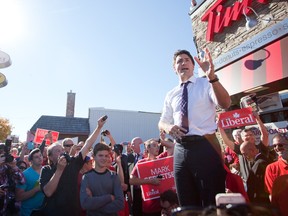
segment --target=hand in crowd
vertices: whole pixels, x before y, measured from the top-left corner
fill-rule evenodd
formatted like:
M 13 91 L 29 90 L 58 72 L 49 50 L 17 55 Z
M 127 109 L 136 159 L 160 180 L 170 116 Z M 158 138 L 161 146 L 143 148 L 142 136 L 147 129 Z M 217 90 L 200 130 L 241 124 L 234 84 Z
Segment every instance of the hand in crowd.
M 160 185 L 161 181 L 161 179 L 159 178 L 151 178 L 150 180 L 150 184 L 155 185 Z
M 166 136 L 166 134 L 164 130 L 160 130 L 160 132 L 159 136 L 161 140 L 164 140 Z
M 127 191 L 128 187 L 128 185 L 126 184 L 121 184 L 121 187 L 123 191 Z
M 65 157 L 65 155 L 64 157 L 63 155 L 59 157 L 57 165 L 57 169 L 61 170 L 59 171 L 64 171 L 64 170 L 67 165 L 67 161 Z
M 118 155 L 115 160 L 115 161 L 119 167 L 120 165 L 121 167 L 121 155 Z
M 102 128 L 106 122 L 107 121 L 102 119 L 104 118 L 102 117 L 98 119 L 97 123 L 99 128 Z
M 26 152 L 28 149 L 28 142 L 24 141 L 26 142 L 23 142 L 23 144 L 22 151 Z
M 106 130 L 105 134 L 107 135 L 105 136 L 110 136 L 111 134 L 109 130 Z
M 114 201 L 115 200 L 115 196 L 113 195 L 111 195 L 111 200 Z
M 90 189 L 87 187 L 86 188 L 86 192 L 87 196 L 92 197 L 92 193 Z
M 179 139 L 183 136 L 185 136 L 186 129 L 185 129 L 182 127 L 175 125 L 171 125 L 167 130 L 166 132 L 173 137 L 177 139 L 177 138 Z

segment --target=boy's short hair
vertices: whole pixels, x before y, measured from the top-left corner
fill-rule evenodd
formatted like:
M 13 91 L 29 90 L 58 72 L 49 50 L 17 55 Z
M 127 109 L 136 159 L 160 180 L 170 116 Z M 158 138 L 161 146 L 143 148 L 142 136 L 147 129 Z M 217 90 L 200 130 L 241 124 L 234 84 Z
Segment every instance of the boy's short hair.
M 29 153 L 28 160 L 31 161 L 33 160 L 34 153 L 35 154 L 39 152 L 41 152 L 39 148 L 36 148 L 34 149 Z
M 96 154 L 100 151 L 104 151 L 105 150 L 110 152 L 111 150 L 111 149 L 108 145 L 101 143 L 97 143 L 94 147 L 93 151 L 93 155 L 96 156 Z

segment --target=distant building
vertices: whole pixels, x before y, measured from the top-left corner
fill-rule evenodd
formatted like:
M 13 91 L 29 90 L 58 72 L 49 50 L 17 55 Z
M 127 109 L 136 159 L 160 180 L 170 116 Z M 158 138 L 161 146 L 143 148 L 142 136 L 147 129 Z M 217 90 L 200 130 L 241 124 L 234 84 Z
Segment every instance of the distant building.
M 89 118 L 90 134 L 96 127 L 97 121 L 101 116 L 106 115 L 108 116 L 107 123 L 104 125 L 103 130 L 109 130 L 117 143 L 124 141 L 131 141 L 135 137 L 141 137 L 143 141 L 151 138 L 155 138 L 159 137 L 159 133 L 158 124 L 160 117 L 161 113 L 146 112 L 140 111 L 135 111 L 119 110 L 100 108 L 89 108 Z M 108 141 L 110 140 L 104 139 Z
M 89 122 L 88 118 L 63 117 L 57 116 L 52 116 L 42 115 L 36 122 L 29 131 L 34 135 L 38 127 L 39 128 L 56 131 L 60 133 L 58 138 L 59 140 L 63 139 L 67 137 L 73 138 L 74 137 L 78 137 L 78 141 L 84 141 L 88 138 L 90 131 L 89 126 Z
M 140 137 L 144 140 L 151 138 L 155 138 L 159 137 L 158 123 L 161 113 L 156 113 L 140 111 L 135 111 L 119 110 L 100 108 L 89 108 L 89 114 L 88 118 L 80 118 L 74 117 L 75 98 L 75 94 L 71 91 L 67 93 L 66 117 L 42 115 L 31 128 L 30 131 L 34 135 L 37 129 L 38 128 L 55 131 L 59 132 L 59 140 L 69 137 L 71 138 L 78 137 L 78 141 L 85 141 L 88 137 L 96 128 L 98 119 L 103 115 L 107 115 L 108 117 L 107 123 L 104 125 L 103 130 L 109 130 L 117 143 L 125 141 L 131 141 L 135 137 Z M 105 138 L 105 142 L 109 143 L 109 139 Z M 98 143 L 100 140 L 100 135 L 97 141 Z

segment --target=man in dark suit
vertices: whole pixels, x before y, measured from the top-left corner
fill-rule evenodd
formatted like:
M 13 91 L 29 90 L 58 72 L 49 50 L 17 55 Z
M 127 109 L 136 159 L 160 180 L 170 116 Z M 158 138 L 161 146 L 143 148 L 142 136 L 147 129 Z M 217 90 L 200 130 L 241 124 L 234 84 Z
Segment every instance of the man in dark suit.
M 247 192 L 249 199 L 252 203 L 264 204 L 268 204 L 270 203 L 269 198 L 269 194 L 265 191 L 264 182 L 265 171 L 268 164 L 267 157 L 260 152 L 256 147 L 254 143 L 254 142 L 245 141 L 240 145 L 240 150 L 243 156 L 251 163 L 251 168 L 250 166 L 247 182 Z

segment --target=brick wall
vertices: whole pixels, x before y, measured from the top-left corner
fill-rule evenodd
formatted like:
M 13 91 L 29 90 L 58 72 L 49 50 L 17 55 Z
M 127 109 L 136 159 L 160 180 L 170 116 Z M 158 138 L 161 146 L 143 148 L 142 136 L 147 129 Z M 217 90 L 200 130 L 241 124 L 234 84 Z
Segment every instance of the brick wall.
M 245 16 L 242 13 L 238 21 L 232 21 L 231 25 L 223 29 L 222 33 L 215 33 L 213 41 L 206 41 L 206 37 L 207 27 L 208 22 L 201 21 L 202 16 L 210 7 L 216 3 L 216 0 L 207 0 L 196 10 L 195 10 L 191 16 L 192 26 L 192 30 L 195 37 L 196 46 L 198 49 L 202 49 L 208 47 L 212 54 L 213 59 L 216 59 L 219 55 L 228 51 L 246 41 L 250 38 L 262 31 L 266 28 L 272 26 L 276 22 L 272 21 L 267 24 L 263 24 L 260 20 L 257 25 L 253 28 L 247 31 L 245 26 L 246 22 Z M 274 19 L 278 20 L 282 20 L 288 17 L 288 4 L 287 0 L 271 0 L 266 4 L 261 4 L 256 0 L 252 0 L 251 6 L 257 13 L 261 18 L 265 17 L 268 14 L 272 15 Z M 237 0 L 229 0 L 224 3 L 223 7 L 231 7 Z M 249 14 L 249 17 L 253 18 L 257 17 L 253 12 Z

